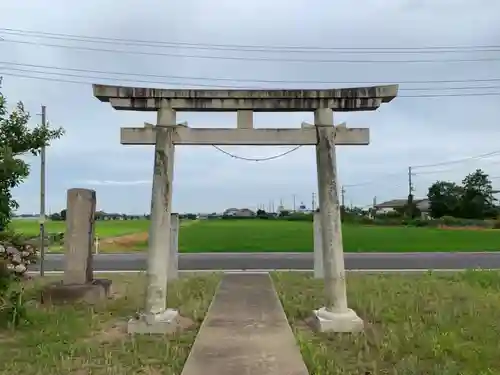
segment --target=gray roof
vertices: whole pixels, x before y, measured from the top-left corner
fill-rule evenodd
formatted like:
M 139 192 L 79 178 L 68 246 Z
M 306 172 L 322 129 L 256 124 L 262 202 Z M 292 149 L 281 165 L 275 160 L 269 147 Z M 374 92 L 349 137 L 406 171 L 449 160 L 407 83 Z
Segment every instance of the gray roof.
M 401 208 L 405 206 L 409 200 L 405 199 L 394 199 L 389 201 L 388 201 L 375 205 L 375 208 Z M 412 201 L 416 204 L 418 204 L 422 202 L 427 201 L 427 199 L 415 199 Z

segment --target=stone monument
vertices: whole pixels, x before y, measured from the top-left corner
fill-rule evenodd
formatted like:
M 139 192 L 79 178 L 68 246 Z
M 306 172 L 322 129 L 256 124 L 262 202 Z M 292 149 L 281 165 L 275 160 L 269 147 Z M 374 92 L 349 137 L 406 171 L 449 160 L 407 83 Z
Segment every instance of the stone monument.
M 96 191 L 87 189 L 73 188 L 68 190 L 67 195 L 66 229 L 64 241 L 65 254 L 64 261 L 64 274 L 62 280 L 48 285 L 42 292 L 42 303 L 61 303 L 82 301 L 93 304 L 108 298 L 112 281 L 103 279 L 93 279 L 93 262 L 95 227 Z

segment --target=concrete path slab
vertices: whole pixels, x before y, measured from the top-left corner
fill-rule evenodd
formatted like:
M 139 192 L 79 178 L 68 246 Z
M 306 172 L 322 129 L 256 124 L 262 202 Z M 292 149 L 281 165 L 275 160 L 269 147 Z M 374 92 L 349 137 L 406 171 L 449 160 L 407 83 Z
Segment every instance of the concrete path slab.
M 278 297 L 269 274 L 225 274 L 199 332 L 181 375 L 308 375 L 308 371 L 303 361 L 301 354 Z

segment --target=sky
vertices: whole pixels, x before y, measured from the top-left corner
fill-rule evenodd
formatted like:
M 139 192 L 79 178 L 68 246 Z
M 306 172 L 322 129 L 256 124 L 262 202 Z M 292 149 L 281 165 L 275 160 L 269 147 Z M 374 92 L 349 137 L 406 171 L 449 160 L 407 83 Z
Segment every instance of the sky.
M 277 0 L 273 1 L 185 0 L 181 2 L 142 0 L 72 2 L 56 0 L 0 1 L 0 76 L 4 76 L 1 89 L 12 107 L 21 100 L 32 115 L 31 126 L 40 122 L 40 106 L 45 104 L 50 125 L 65 128 L 66 134 L 47 149 L 47 212 L 56 212 L 66 207 L 66 189 L 78 187 L 97 190 L 98 210 L 142 214 L 150 210 L 153 146 L 120 146 L 119 127 L 142 126 L 144 122 L 155 122 L 155 113 L 119 111 L 93 97 L 91 83 L 160 88 L 217 88 L 221 85 L 254 88 L 333 88 L 400 83 L 399 97 L 373 112 L 335 113 L 335 123 L 346 122 L 349 127 L 370 127 L 370 146 L 337 146 L 339 182 L 345 187 L 345 203 L 364 207 L 373 203 L 408 196 L 408 166 L 414 166 L 415 197 L 424 197 L 430 184 L 439 179 L 460 182 L 466 174 L 479 167 L 494 177 L 500 176 L 500 154 L 459 163 L 417 168 L 500 150 L 500 95 L 481 95 L 500 92 L 500 2 L 493 0 L 359 0 L 351 2 L 332 0 Z M 232 158 L 210 146 L 180 146 L 176 148 L 173 198 L 174 212 L 221 212 L 228 207 L 277 207 L 281 200 L 288 209 L 303 202 L 309 207 L 317 185 L 314 147 L 304 147 L 273 161 L 250 162 Z M 14 191 L 22 213 L 37 213 L 40 206 L 40 159 L 26 157 L 31 166 L 31 176 Z M 259 113 L 254 116 L 255 127 L 299 128 L 302 121 L 313 122 L 313 113 Z M 236 113 L 181 113 L 177 115 L 178 121 L 187 121 L 190 127 L 236 127 Z M 235 155 L 250 158 L 264 158 L 283 153 L 291 147 L 232 147 L 222 148 Z M 291 46 L 332 48 L 321 53 L 278 51 L 275 46 Z M 499 46 L 496 50 L 457 48 L 448 53 L 428 47 Z M 77 35 L 81 38 L 44 38 L 26 31 Z M 267 46 L 267 51 L 242 51 L 241 46 Z M 207 44 L 234 45 L 231 50 L 208 48 Z M 130 40 L 151 41 L 148 46 L 130 45 Z M 94 37 L 129 40 L 99 43 Z M 81 36 L 93 37 L 90 42 L 82 42 Z M 349 53 L 338 48 L 358 48 Z M 316 60 L 300 63 L 289 59 Z M 500 188 L 500 178 L 491 180 Z M 243 59 L 212 58 L 237 56 Z M 320 83 L 295 83 L 299 81 L 316 81 Z

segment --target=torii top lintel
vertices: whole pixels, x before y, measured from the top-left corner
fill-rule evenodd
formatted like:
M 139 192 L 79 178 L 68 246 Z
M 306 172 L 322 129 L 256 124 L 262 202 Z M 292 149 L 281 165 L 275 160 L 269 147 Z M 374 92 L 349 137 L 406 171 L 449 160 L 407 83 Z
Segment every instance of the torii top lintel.
M 295 89 L 291 90 L 227 90 L 165 89 L 113 86 L 93 84 L 94 96 L 103 102 L 109 102 L 116 110 L 157 111 L 163 103 L 167 106 L 177 111 L 196 111 L 200 112 L 209 111 L 219 112 L 226 111 L 249 110 L 257 112 L 278 112 L 311 111 L 321 108 L 330 108 L 335 111 L 364 111 L 375 110 L 383 103 L 389 102 L 397 96 L 398 90 L 398 85 L 391 85 L 351 88 L 308 90 Z

